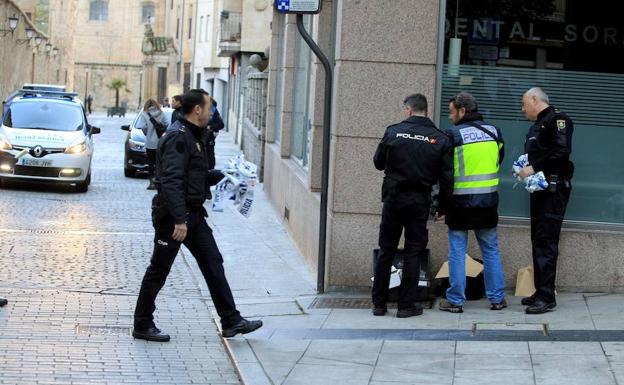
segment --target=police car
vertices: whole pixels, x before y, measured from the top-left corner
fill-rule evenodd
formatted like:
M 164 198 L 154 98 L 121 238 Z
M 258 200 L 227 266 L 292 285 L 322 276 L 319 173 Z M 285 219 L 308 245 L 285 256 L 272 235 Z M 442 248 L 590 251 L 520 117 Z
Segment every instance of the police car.
M 87 192 L 91 179 L 91 166 L 94 146 L 92 135 L 100 133 L 100 128 L 89 125 L 82 104 L 75 93 L 22 89 L 5 104 L 0 129 L 0 185 L 5 179 L 44 182 L 51 182 L 74 185 L 77 192 Z

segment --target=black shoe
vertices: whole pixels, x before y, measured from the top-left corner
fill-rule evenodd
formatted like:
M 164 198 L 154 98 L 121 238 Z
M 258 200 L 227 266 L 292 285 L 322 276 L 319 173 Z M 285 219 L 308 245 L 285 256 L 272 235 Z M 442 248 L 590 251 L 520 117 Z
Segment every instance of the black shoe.
M 222 329 L 222 337 L 227 338 L 233 337 L 238 334 L 245 334 L 250 333 L 262 327 L 263 323 L 259 320 L 255 320 L 251 321 L 243 318 L 240 322 L 230 327 Z
M 0 298 L 0 307 L 6 306 L 8 303 L 8 301 L 6 299 L 2 298 Z
M 534 304 L 536 300 L 536 298 L 535 293 L 534 295 L 527 297 L 526 297 L 521 300 L 521 304 L 525 306 L 530 306 Z
M 423 314 L 423 308 L 420 306 L 415 306 L 411 308 L 402 309 L 398 309 L 396 317 L 399 318 L 406 318 L 414 316 L 418 316 Z
M 134 329 L 132 334 L 134 338 L 139 339 L 143 339 L 149 341 L 166 342 L 170 341 L 170 336 L 164 333 L 156 327 L 151 327 L 144 330 L 138 329 Z
M 374 316 L 384 316 L 387 312 L 387 308 L 385 307 L 373 307 L 372 311 Z
M 491 303 L 490 311 L 491 310 L 498 311 L 503 309 L 507 307 L 508 306 L 506 301 L 504 298 L 501 302 L 497 303 Z
M 556 307 L 556 301 L 550 302 L 546 302 L 540 299 L 536 299 L 534 303 L 530 306 L 525 309 L 526 314 L 542 314 L 547 312 Z

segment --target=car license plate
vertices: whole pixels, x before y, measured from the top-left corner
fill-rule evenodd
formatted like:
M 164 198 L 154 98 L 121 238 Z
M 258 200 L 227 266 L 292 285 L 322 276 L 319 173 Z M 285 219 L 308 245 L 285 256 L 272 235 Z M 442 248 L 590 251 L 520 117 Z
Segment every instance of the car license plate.
M 49 167 L 52 165 L 52 161 L 50 160 L 34 159 L 20 159 L 20 164 L 24 166 L 43 167 Z

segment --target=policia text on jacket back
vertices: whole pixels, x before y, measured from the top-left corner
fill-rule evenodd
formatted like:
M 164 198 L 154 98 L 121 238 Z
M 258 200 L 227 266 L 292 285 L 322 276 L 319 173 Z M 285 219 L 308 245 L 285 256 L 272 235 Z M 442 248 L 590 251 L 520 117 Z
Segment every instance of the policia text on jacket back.
M 549 183 L 549 188 L 543 191 L 537 191 L 531 194 L 530 203 L 532 254 L 534 270 L 535 294 L 522 300 L 522 304 L 527 305 L 526 314 L 541 314 L 556 307 L 555 292 L 556 267 L 559 251 L 558 246 L 562 223 L 571 191 L 571 181 L 575 165 L 569 160 L 571 152 L 573 124 L 570 118 L 550 105 L 548 95 L 541 89 L 536 87 L 528 90 L 523 96 L 523 110 L 528 120 L 535 122 L 526 136 L 525 149 L 530 165 L 521 170 L 520 176 L 524 178 L 537 172 L 543 172 Z
M 400 289 L 397 317 L 408 317 L 422 314 L 422 308 L 414 303 L 414 296 L 418 285 L 420 268 L 418 258 L 425 250 L 428 242 L 427 221 L 429 214 L 431 187 L 439 182 L 441 201 L 445 203 L 452 187 L 453 179 L 452 148 L 448 136 L 437 128 L 431 120 L 427 118 L 427 100 L 422 94 L 414 94 L 404 99 L 404 110 L 408 118 L 402 122 L 387 128 L 374 156 L 374 163 L 376 168 L 385 172 L 382 190 L 383 208 L 379 239 L 379 256 L 374 273 L 374 281 L 372 294 L 374 315 L 381 316 L 387 312 L 387 306 L 391 266 L 396 253 L 401 234 L 405 228 L 404 266 Z
M 210 171 L 208 165 L 208 133 L 207 126 L 211 116 L 212 100 L 204 90 L 190 90 L 182 97 L 182 110 L 184 117 L 176 122 L 160 140 L 157 151 L 156 184 L 159 193 L 153 198 L 152 217 L 155 230 L 153 256 L 143 279 L 135 311 L 133 337 L 156 341 L 167 341 L 171 338 L 159 330 L 154 324 L 153 317 L 156 296 L 164 284 L 182 242 L 187 247 L 196 260 L 208 286 L 213 302 L 220 317 L 224 337 L 231 337 L 239 333 L 248 333 L 262 326 L 262 321 L 249 321 L 241 317 L 236 308 L 232 294 L 223 269 L 223 260 L 210 228 L 205 221 L 207 214 L 203 204 L 210 193 L 210 186 L 215 184 L 224 176 L 221 172 L 214 170 Z

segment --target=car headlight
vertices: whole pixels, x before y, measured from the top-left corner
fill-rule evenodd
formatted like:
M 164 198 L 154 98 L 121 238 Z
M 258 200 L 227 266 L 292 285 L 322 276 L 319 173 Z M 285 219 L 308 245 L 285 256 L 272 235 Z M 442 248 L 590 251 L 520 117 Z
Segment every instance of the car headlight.
M 133 139 L 129 139 L 128 141 L 128 145 L 131 150 L 138 151 L 144 151 L 145 149 L 145 143 L 132 140 Z
M 72 145 L 66 148 L 65 153 L 74 154 L 82 153 L 86 151 L 87 147 L 86 140 L 82 140 L 82 141 Z
M 0 135 L 0 150 L 10 150 L 12 149 L 12 145 L 10 143 L 4 136 Z

